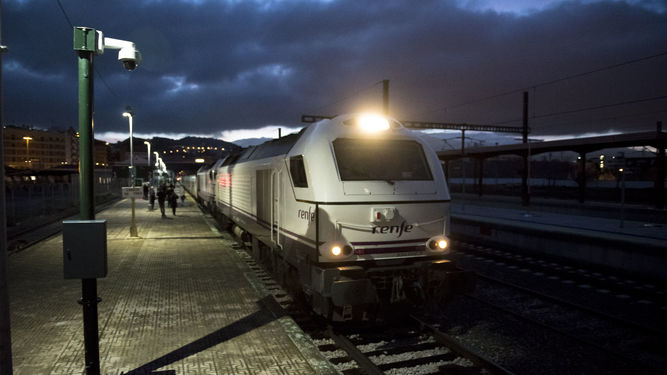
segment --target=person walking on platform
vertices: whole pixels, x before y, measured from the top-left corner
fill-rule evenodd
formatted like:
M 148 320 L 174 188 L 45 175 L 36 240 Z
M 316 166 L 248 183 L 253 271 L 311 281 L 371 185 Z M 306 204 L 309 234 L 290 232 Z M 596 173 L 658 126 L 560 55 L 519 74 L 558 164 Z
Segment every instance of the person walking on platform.
M 154 188 L 151 185 L 150 189 L 149 194 L 150 210 L 154 210 L 154 205 L 156 197 Z
M 165 200 L 167 197 L 167 193 L 166 188 L 163 184 L 158 190 L 157 195 L 158 202 L 162 217 L 166 217 L 165 212 Z
M 174 190 L 171 186 L 168 192 L 168 198 L 171 209 L 172 207 L 172 212 L 174 216 L 176 215 L 176 211 L 178 199 L 178 195 L 177 195 Z

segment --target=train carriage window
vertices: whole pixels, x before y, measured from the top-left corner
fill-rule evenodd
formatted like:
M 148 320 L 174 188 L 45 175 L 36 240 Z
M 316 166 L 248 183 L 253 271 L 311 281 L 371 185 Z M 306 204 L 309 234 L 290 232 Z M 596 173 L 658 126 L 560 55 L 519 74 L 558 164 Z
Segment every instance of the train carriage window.
M 419 143 L 411 140 L 373 140 L 340 138 L 333 142 L 335 155 L 340 175 L 342 181 L 382 180 L 389 181 L 410 180 L 433 180 L 422 146 Z
M 295 187 L 300 187 L 307 188 L 308 186 L 307 178 L 306 174 L 302 155 L 297 155 L 299 156 L 294 156 L 290 158 L 290 172 L 294 186 Z

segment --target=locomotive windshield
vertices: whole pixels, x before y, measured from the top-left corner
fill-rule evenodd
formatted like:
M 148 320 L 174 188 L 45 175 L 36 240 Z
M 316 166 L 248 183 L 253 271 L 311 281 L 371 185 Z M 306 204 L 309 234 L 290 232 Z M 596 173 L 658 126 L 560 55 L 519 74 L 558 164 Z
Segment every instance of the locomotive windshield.
M 422 147 L 418 142 L 410 140 L 374 140 L 341 138 L 333 141 L 335 156 L 342 181 L 381 180 L 387 181 L 408 180 L 432 180 L 433 178 L 427 163 Z

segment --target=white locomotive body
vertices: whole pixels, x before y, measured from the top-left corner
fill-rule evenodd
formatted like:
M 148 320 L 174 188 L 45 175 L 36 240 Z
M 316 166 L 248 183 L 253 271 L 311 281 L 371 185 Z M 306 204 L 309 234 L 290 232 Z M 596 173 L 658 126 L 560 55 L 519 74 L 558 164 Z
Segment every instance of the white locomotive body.
M 253 255 L 268 261 L 285 284 L 305 295 L 316 312 L 334 321 L 375 318 L 381 306 L 447 296 L 455 291 L 470 289 L 473 282 L 470 274 L 460 271 L 447 259 L 450 197 L 441 165 L 435 153 L 414 133 L 393 120 L 359 115 L 346 115 L 315 123 L 294 134 L 262 144 L 226 158 L 201 178 L 215 182 L 215 210 L 235 224 L 235 232 L 252 244 Z M 198 186 L 200 199 L 209 199 L 210 186 Z
M 203 167 L 198 170 L 195 181 L 198 199 L 204 207 L 210 210 L 215 206 L 215 177 L 214 175 L 217 168 L 224 160 L 219 160 L 210 167 Z

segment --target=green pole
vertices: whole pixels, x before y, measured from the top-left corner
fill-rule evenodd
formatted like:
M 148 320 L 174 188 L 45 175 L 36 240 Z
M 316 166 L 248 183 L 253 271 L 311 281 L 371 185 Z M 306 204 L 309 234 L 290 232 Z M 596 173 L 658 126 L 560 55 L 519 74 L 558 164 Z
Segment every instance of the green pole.
M 95 220 L 94 201 L 94 196 L 93 142 L 93 115 L 94 93 L 93 61 L 95 50 L 95 43 L 96 31 L 90 28 L 78 27 L 74 29 L 74 48 L 78 53 L 78 96 L 79 108 L 78 113 L 79 135 L 79 163 L 80 185 L 80 214 L 82 220 Z
M 6 233 L 6 211 L 5 190 L 4 149 L 4 138 L 2 124 L 2 94 L 1 90 L 2 86 L 2 53 L 6 52 L 7 48 L 2 43 L 1 26 L 0 29 L 0 160 L 2 163 L 0 171 L 0 374 L 5 374 L 10 375 L 13 373 L 10 318 L 8 280 L 8 253 Z M 0 26 L 2 17 L 2 3 L 0 0 Z
M 96 29 L 84 27 L 74 27 L 74 48 L 77 52 L 78 58 L 78 93 L 79 109 L 78 113 L 79 133 L 79 164 L 80 186 L 80 215 L 82 220 L 95 220 L 94 204 L 93 127 L 94 81 L 93 72 L 93 61 L 96 50 Z M 82 279 L 82 296 L 85 356 L 85 369 L 87 375 L 100 375 L 97 296 L 96 279 Z

